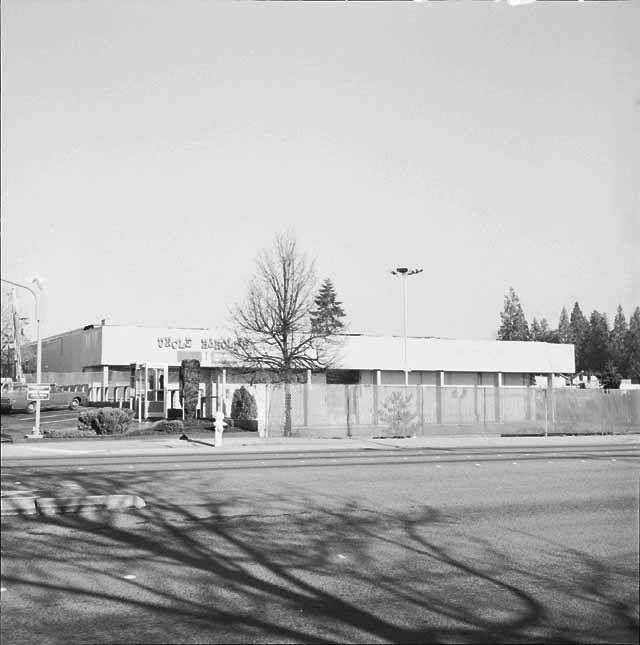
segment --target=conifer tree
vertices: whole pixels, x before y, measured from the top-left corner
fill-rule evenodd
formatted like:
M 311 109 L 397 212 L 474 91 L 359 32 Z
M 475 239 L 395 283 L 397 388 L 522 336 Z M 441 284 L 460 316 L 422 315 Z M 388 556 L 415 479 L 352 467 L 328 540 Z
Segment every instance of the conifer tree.
M 513 288 L 511 286 L 504 299 L 504 310 L 500 313 L 501 321 L 501 325 L 498 331 L 497 340 L 512 340 L 525 341 L 530 340 L 530 336 L 529 327 L 525 317 L 521 303 Z
M 582 312 L 578 302 L 576 300 L 570 317 L 569 330 L 569 342 L 575 344 L 575 363 L 577 372 L 585 371 L 588 369 L 585 359 L 585 346 L 589 329 L 589 323 Z
M 613 327 L 610 336 L 610 359 L 622 375 L 626 375 L 628 371 L 629 358 L 626 351 L 626 341 L 628 330 L 627 323 L 623 311 L 622 306 L 618 305 Z
M 625 351 L 628 358 L 627 378 L 629 378 L 636 382 L 640 382 L 640 307 L 636 307 L 629 321 L 629 328 L 626 336 Z
M 600 375 L 604 372 L 605 366 L 609 359 L 609 332 L 608 323 L 606 315 L 594 310 L 590 316 L 589 323 L 584 350 L 584 357 L 588 372 Z
M 539 322 L 539 336 L 538 340 L 542 342 L 546 342 L 551 343 L 557 342 L 557 332 L 551 329 L 547 320 L 545 317 L 542 317 Z
M 337 295 L 331 280 L 327 277 L 322 284 L 318 294 L 314 300 L 315 308 L 311 313 L 311 317 L 312 333 L 325 336 L 340 333 L 344 328 L 344 321 L 345 313 L 341 302 L 337 300 Z
M 530 339 L 533 341 L 537 341 L 541 340 L 540 335 L 541 337 L 541 331 L 540 326 L 536 318 L 537 317 L 533 317 L 532 322 L 530 328 Z
M 557 339 L 559 343 L 570 343 L 570 326 L 569 319 L 566 308 L 564 306 L 561 311 L 557 332 Z

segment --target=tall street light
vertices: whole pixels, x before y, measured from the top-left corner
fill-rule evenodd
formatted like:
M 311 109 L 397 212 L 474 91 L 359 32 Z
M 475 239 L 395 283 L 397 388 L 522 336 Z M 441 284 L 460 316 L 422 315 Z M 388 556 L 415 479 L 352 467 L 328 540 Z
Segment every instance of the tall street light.
M 405 385 L 409 385 L 409 375 L 407 356 L 407 320 L 408 316 L 407 293 L 406 280 L 407 276 L 415 275 L 422 272 L 423 268 L 418 268 L 410 269 L 406 267 L 399 267 L 391 271 L 392 275 L 397 276 L 399 275 L 402 279 L 403 291 L 403 360 Z
M 42 374 L 42 349 L 40 329 L 40 297 L 42 290 L 42 283 L 38 278 L 34 278 L 31 283 L 37 286 L 37 290 L 27 285 L 2 278 L 1 281 L 27 290 L 34 296 L 35 304 L 36 336 L 37 334 L 36 382 L 40 385 Z M 40 421 L 41 403 L 40 399 L 36 399 L 36 411 L 35 424 L 32 430 L 32 434 L 28 438 L 42 438 L 40 431 Z

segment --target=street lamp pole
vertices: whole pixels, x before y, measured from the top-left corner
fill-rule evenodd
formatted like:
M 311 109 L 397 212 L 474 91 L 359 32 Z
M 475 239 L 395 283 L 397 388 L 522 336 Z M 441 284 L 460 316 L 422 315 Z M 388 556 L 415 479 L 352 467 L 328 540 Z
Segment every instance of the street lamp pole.
M 35 304 L 35 312 L 37 344 L 36 367 L 36 381 L 39 385 L 42 375 L 42 347 L 40 329 L 40 301 L 39 292 L 42 288 L 41 282 L 35 277 L 32 282 L 38 286 L 38 291 L 34 290 L 30 286 L 2 278 L 1 281 L 27 290 L 34 296 Z M 36 399 L 35 424 L 32 430 L 32 434 L 28 438 L 43 438 L 40 429 L 40 423 L 41 403 L 40 399 Z
M 406 280 L 407 276 L 415 275 L 422 272 L 423 268 L 415 269 L 410 269 L 406 267 L 399 267 L 391 271 L 391 274 L 395 276 L 399 275 L 402 279 L 403 305 L 403 356 L 404 378 L 404 384 L 409 385 L 409 376 L 407 350 L 408 309 Z

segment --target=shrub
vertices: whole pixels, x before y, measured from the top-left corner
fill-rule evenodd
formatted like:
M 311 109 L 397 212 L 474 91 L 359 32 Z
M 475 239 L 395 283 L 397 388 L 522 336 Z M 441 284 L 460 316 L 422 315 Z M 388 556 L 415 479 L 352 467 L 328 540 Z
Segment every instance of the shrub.
M 99 435 L 104 435 L 121 434 L 125 433 L 133 420 L 134 414 L 133 410 L 127 409 L 111 408 L 88 409 L 80 413 L 78 419 L 78 430 L 92 430 Z
M 157 423 L 152 426 L 152 430 L 155 432 L 164 433 L 184 433 L 184 424 L 179 420 L 164 420 Z
M 42 431 L 45 438 L 74 438 L 97 437 L 96 432 L 92 429 L 68 428 L 53 428 Z
M 406 393 L 394 392 L 383 401 L 382 409 L 378 413 L 378 418 L 384 423 L 388 424 L 390 430 L 397 435 L 401 433 L 414 433 L 417 425 L 416 417 L 415 405 L 412 401 L 412 394 Z
M 234 391 L 231 408 L 231 418 L 235 420 L 253 420 L 258 417 L 256 401 L 254 396 L 243 386 Z
M 194 359 L 192 360 L 183 360 L 181 364 L 180 373 L 180 391 L 182 404 L 184 411 L 186 420 L 195 419 L 198 403 L 200 375 L 200 362 Z

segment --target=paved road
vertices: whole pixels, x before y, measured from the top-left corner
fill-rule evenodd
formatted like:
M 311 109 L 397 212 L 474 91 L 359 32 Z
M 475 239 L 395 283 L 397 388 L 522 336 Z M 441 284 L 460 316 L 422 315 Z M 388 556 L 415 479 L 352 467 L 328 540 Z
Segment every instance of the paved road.
M 2 643 L 125 642 L 522 642 L 545 641 L 638 642 L 638 452 L 618 446 L 543 450 L 438 450 L 223 455 L 119 458 L 113 461 L 88 455 L 10 464 L 3 464 L 2 486 L 87 493 L 126 492 L 142 495 L 149 505 L 140 512 L 114 516 L 72 515 L 2 521 Z

